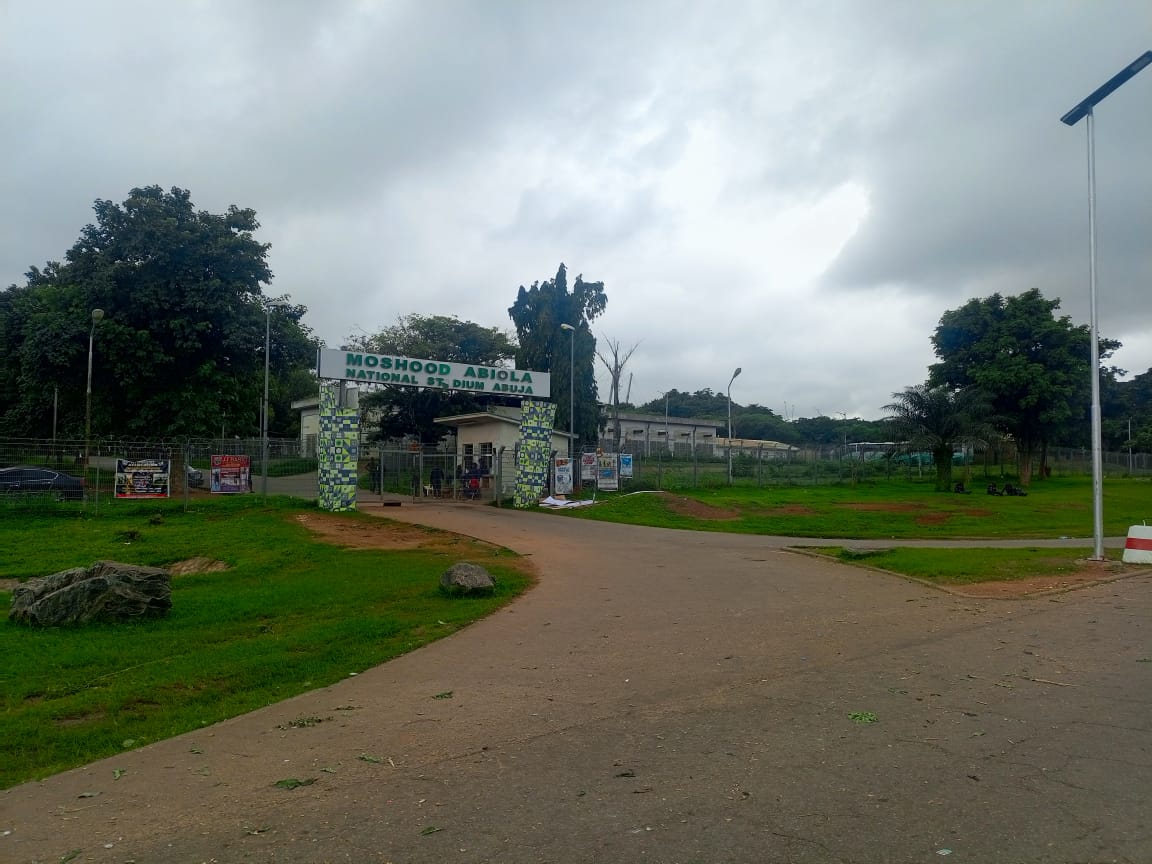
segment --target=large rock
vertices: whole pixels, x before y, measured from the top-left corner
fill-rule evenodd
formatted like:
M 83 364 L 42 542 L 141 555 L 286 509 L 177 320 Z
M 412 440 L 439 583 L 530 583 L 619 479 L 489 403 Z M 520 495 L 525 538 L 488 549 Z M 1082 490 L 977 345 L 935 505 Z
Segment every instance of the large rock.
M 491 592 L 495 587 L 495 583 L 491 575 L 481 566 L 466 562 L 456 563 L 443 573 L 440 580 L 441 587 L 454 593 L 476 593 Z
M 31 580 L 13 590 L 9 616 L 10 621 L 47 626 L 101 622 L 121 622 L 143 617 L 164 617 L 171 608 L 170 575 L 166 569 L 99 560 L 89 568 L 74 568 Z

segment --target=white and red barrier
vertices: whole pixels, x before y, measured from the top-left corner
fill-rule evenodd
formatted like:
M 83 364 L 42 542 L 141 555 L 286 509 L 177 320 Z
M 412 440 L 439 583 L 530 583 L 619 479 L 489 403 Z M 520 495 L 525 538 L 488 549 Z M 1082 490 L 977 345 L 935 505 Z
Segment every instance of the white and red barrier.
M 1152 526 L 1144 525 L 1130 526 L 1122 561 L 1126 563 L 1152 563 Z

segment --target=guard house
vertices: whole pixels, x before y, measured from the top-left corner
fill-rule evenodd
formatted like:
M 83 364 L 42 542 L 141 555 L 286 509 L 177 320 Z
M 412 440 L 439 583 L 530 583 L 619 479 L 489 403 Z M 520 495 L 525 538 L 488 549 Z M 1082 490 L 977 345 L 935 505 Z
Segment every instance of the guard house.
M 716 452 L 715 445 L 720 424 L 710 419 L 675 417 L 662 414 L 650 414 L 621 411 L 619 415 L 620 423 L 620 451 L 652 456 L 662 452 L 671 453 L 677 456 L 687 456 L 695 452 L 701 456 L 713 456 Z M 614 445 L 615 417 L 610 406 L 604 406 L 602 410 L 605 422 L 601 438 L 607 447 Z
M 468 466 L 475 461 L 486 478 L 500 477 L 502 495 L 515 488 L 516 480 L 515 461 L 511 458 L 520 440 L 520 407 L 491 406 L 487 411 L 436 418 L 434 422 L 455 429 L 457 455 L 462 465 Z M 551 438 L 552 449 L 559 455 L 567 455 L 569 433 L 553 430 Z M 504 457 L 500 466 L 495 465 L 502 452 Z

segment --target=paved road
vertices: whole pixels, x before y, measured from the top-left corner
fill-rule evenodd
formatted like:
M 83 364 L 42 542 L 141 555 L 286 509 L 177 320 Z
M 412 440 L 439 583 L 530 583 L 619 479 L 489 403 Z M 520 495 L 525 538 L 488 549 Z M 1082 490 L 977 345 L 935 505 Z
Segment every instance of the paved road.
M 459 504 L 420 504 L 387 509 L 388 516 L 471 534 L 531 554 L 541 572 L 541 584 L 518 602 L 468 630 L 338 684 L 222 724 L 13 790 L 0 797 L 0 856 L 2 861 L 54 862 L 78 848 L 77 861 L 124 862 L 694 862 L 1146 862 L 1152 860 L 1152 638 L 1152 576 L 1139 576 L 1041 600 L 970 601 L 893 577 L 789 554 L 772 538 L 636 528 Z M 337 718 L 309 729 L 277 728 L 307 714 Z M 315 784 L 288 792 L 271 785 L 284 777 L 318 778 Z

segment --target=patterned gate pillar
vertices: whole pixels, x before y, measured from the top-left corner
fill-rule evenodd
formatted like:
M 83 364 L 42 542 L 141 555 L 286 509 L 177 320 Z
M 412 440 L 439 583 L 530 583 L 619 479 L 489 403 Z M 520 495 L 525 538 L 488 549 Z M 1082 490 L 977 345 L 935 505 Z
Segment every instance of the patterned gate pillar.
M 524 399 L 521 408 L 521 436 L 517 454 L 517 477 L 514 498 L 514 507 L 523 509 L 536 505 L 547 484 L 549 475 L 553 426 L 556 410 L 555 403 Z
M 338 383 L 324 383 L 320 385 L 319 430 L 317 446 L 318 468 L 319 505 L 322 509 L 334 512 L 356 509 L 358 471 L 359 409 L 342 407 L 341 400 L 342 385 Z

